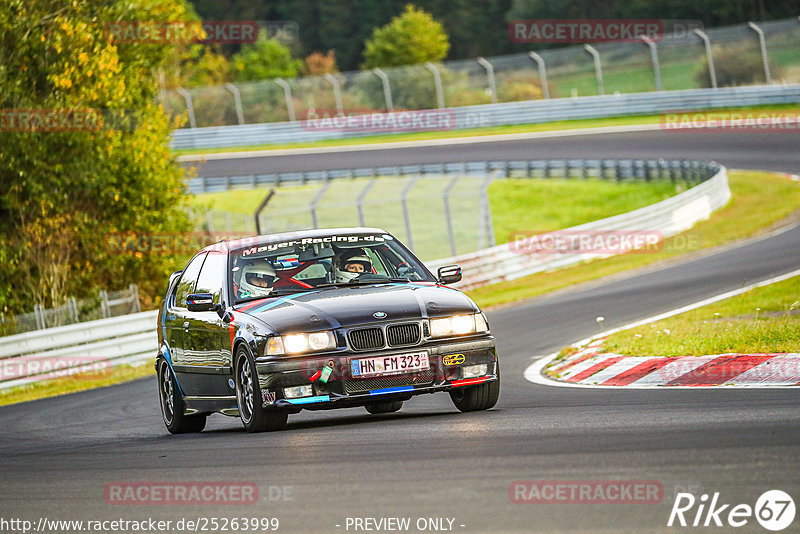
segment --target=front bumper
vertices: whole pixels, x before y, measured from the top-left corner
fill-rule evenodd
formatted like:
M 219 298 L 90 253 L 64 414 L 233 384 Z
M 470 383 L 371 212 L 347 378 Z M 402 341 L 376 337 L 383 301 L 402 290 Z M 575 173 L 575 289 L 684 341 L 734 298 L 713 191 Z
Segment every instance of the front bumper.
M 284 409 L 294 412 L 304 409 L 317 410 L 364 405 L 372 403 L 407 399 L 415 395 L 449 390 L 498 380 L 495 340 L 491 335 L 465 340 L 451 340 L 414 346 L 403 349 L 384 350 L 375 352 L 315 355 L 298 358 L 276 358 L 268 362 L 260 357 L 256 364 L 264 408 Z M 426 350 L 429 357 L 430 368 L 426 371 L 366 378 L 354 377 L 351 373 L 351 360 L 381 356 L 399 355 Z M 284 398 L 284 388 L 309 385 L 313 388 L 313 395 L 299 398 Z M 486 364 L 486 373 L 480 376 L 466 378 L 461 374 L 464 367 Z M 332 361 L 333 371 L 328 381 L 312 380 L 326 365 L 330 366 Z

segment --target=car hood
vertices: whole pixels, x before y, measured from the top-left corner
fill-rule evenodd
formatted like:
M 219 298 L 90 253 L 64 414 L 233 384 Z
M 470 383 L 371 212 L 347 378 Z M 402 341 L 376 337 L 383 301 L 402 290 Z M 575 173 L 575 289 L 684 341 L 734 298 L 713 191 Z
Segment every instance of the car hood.
M 459 291 L 442 286 L 407 283 L 394 283 L 370 286 L 334 287 L 267 299 L 252 307 L 243 306 L 240 310 L 266 323 L 278 334 L 306 331 L 313 331 L 388 321 L 398 321 L 467 313 L 479 311 L 471 299 Z

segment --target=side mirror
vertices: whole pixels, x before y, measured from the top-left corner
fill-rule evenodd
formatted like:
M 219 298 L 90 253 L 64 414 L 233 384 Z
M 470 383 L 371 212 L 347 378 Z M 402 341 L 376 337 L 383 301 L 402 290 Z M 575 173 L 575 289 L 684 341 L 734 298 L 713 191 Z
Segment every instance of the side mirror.
M 438 279 L 439 283 L 447 285 L 458 282 L 462 279 L 462 271 L 460 265 L 449 265 L 438 268 Z
M 187 306 L 188 310 L 193 312 L 214 311 L 217 309 L 217 305 L 214 303 L 212 294 L 207 293 L 188 294 L 187 301 Z

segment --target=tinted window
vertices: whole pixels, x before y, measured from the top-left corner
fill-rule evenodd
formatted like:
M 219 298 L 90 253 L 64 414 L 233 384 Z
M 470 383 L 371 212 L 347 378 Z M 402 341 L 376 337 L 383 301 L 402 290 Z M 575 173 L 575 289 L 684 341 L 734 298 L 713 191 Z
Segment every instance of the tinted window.
M 177 287 L 175 304 L 178 307 L 186 308 L 186 304 L 187 296 L 193 292 L 198 275 L 206 255 L 206 253 L 202 253 L 195 257 L 184 270 Z
M 215 304 L 220 302 L 225 273 L 227 269 L 227 256 L 220 253 L 209 253 L 207 258 L 200 272 L 196 285 L 195 293 L 212 293 Z

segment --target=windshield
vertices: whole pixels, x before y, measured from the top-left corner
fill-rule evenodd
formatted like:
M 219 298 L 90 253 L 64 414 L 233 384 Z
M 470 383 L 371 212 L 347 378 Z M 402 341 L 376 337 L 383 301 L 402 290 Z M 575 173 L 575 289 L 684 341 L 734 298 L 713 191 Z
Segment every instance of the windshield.
M 292 241 L 247 247 L 232 252 L 232 291 L 237 302 L 307 290 L 316 288 L 397 282 L 436 281 L 420 261 L 392 236 L 388 234 L 332 234 L 319 237 L 298 238 Z

